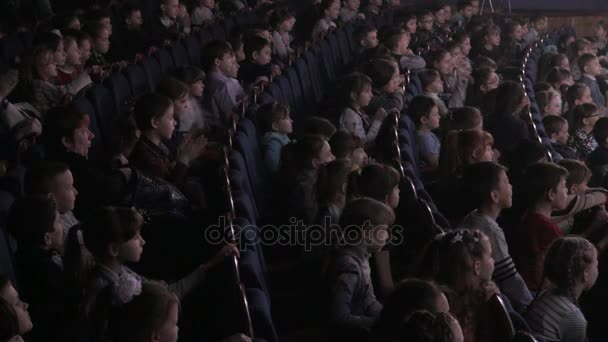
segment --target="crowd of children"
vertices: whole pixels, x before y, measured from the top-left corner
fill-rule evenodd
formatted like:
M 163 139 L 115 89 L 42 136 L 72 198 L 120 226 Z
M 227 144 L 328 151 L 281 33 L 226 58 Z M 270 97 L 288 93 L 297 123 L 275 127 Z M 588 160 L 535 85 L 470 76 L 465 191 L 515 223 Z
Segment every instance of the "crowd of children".
M 231 243 L 200 251 L 200 225 L 208 223 L 219 199 L 213 196 L 218 158 L 230 145 L 235 124 L 244 113 L 254 122 L 262 163 L 258 175 L 273 191 L 263 218 L 273 224 L 321 225 L 332 242 L 313 253 L 298 249 L 296 258 L 312 263 L 311 277 L 324 280 L 325 333 L 340 341 L 505 341 L 495 323 L 495 301 L 502 302 L 516 329 L 526 331 L 542 341 L 584 342 L 588 324 L 579 302 L 582 293 L 592 288 L 598 277 L 598 259 L 608 245 L 608 120 L 606 112 L 608 30 L 605 22 L 598 23 L 592 38 L 563 37 L 542 55 L 535 97 L 551 147 L 548 151 L 535 140 L 526 116 L 532 103 L 511 69 L 520 66 L 525 50 L 548 32 L 548 17 L 483 16 L 478 0 L 461 0 L 457 6 L 443 5 L 415 14 L 398 1 L 318 0 L 297 11 L 275 1 L 159 0 L 153 9 L 119 1 L 39 21 L 32 49 L 8 70 L 0 70 L 0 117 L 10 142 L 1 184 L 17 198 L 6 215 L 5 229 L 13 244 L 16 283 L 0 273 L 0 341 L 177 341 L 180 306 L 207 283 L 230 255 L 239 258 L 240 250 Z M 106 146 L 111 155 L 90 157 L 95 136 L 90 126 L 94 118 L 72 105 L 89 87 L 179 40 L 240 11 L 254 11 L 258 22 L 242 32 L 205 44 L 200 63 L 164 73 L 154 91 L 133 100 L 133 109 L 108 130 L 117 146 Z M 299 53 L 347 25 L 353 29 L 354 56 L 324 96 L 334 112 L 298 113 L 282 102 L 254 103 L 259 92 L 284 73 Z M 424 197 L 410 194 L 410 177 L 398 158 L 387 158 L 386 138 L 396 141 L 407 138 L 414 149 L 412 170 L 428 190 L 429 209 L 445 216 L 443 232 L 417 246 L 410 245 L 408 234 L 431 227 L 411 227 L 412 203 Z M 145 245 L 156 269 L 138 268 Z M 371 18 L 390 12 L 392 24 L 377 28 Z M 244 332 L 221 338 L 227 342 L 252 340 Z M 422 251 L 414 258 L 403 259 L 403 247 Z M 393 124 L 408 130 L 408 138 L 387 129 Z M 159 283 L 160 269 L 169 274 Z M 11 171 L 22 170 L 16 182 Z M 284 256 L 292 263 L 293 250 Z M 407 90 L 417 86 L 417 97 Z

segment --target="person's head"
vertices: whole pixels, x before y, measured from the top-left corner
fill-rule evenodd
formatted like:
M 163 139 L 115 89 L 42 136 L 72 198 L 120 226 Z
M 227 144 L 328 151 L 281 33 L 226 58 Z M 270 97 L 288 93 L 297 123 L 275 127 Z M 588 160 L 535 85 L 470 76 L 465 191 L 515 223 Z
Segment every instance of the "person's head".
M 327 141 L 335 134 L 337 130 L 335 126 L 331 122 L 325 118 L 320 117 L 316 116 L 311 116 L 304 119 L 299 126 L 298 136 L 313 135 L 318 135 Z
M 542 122 L 546 132 L 549 138 L 562 145 L 566 145 L 569 137 L 569 128 L 568 121 L 564 117 L 558 116 L 550 115 L 543 118 Z
M 347 131 L 338 131 L 329 141 L 330 146 L 333 153 L 337 159 L 345 159 L 350 161 L 353 170 L 359 170 L 367 164 L 368 158 L 364 148 L 364 141 L 360 138 Z
M 140 30 L 143 24 L 143 19 L 142 15 L 141 10 L 138 6 L 135 6 L 131 4 L 126 4 L 122 7 L 123 13 L 124 23 L 128 31 L 136 31 Z
M 474 10 L 471 1 L 466 1 L 466 0 L 458 3 L 457 8 L 458 12 L 466 19 L 470 19 L 473 15 L 474 14 Z
M 433 27 L 434 21 L 434 17 L 433 13 L 429 12 L 425 12 L 421 14 L 420 14 L 418 18 L 418 26 L 419 28 L 427 31 L 431 31 Z
M 482 162 L 492 161 L 494 157 L 493 146 L 494 141 L 492 135 L 486 131 L 475 129 L 464 129 L 466 130 L 451 131 L 448 133 L 446 146 L 448 147 L 440 155 L 440 162 L 441 168 L 446 175 L 459 171 L 464 166 Z
M 422 89 L 426 92 L 433 93 L 442 93 L 444 90 L 443 80 L 442 82 L 441 76 L 437 70 L 433 69 L 426 69 L 421 71 L 417 74 L 420 80 L 422 85 Z
M 452 74 L 454 70 L 454 65 L 451 54 L 446 50 L 440 49 L 442 50 L 432 51 L 427 55 L 426 59 L 428 63 L 427 64 L 431 67 L 435 69 L 443 76 Z
M 501 32 L 500 28 L 496 25 L 493 24 L 488 26 L 486 30 L 484 31 L 483 40 L 484 44 L 492 47 L 495 48 L 500 46 L 501 36 Z
M 451 115 L 450 126 L 450 130 L 463 130 L 470 129 L 483 130 L 483 117 L 479 109 L 475 107 L 466 106 L 459 108 L 455 109 Z
M 395 215 L 393 209 L 381 202 L 371 198 L 363 197 L 349 201 L 343 211 L 339 221 L 339 226 L 344 230 L 347 240 L 354 239 L 350 241 L 345 241 L 350 245 L 357 245 L 371 252 L 378 252 L 383 248 L 389 238 L 389 227 L 395 222 Z M 356 233 L 349 233 L 351 231 Z
M 390 340 L 396 337 L 402 323 L 414 312 L 420 310 L 426 310 L 433 313 L 445 313 L 449 312 L 450 307 L 447 299 L 443 292 L 435 283 L 420 279 L 412 278 L 403 280 L 396 285 L 394 290 L 387 299 L 381 313 L 374 330 L 385 340 Z
M 201 0 L 200 3 L 203 6 L 210 9 L 215 9 L 216 5 L 216 1 L 214 0 Z
M 464 338 L 463 331 L 457 319 L 449 313 L 433 313 L 426 310 L 413 311 L 414 312 L 401 323 L 398 336 L 395 340 L 397 342 L 407 342 L 411 341 L 424 342 L 444 341 L 457 342 L 463 342 Z
M 474 80 L 474 86 L 478 90 L 480 94 L 484 94 L 492 90 L 497 88 L 500 84 L 500 79 L 497 73 L 491 69 L 487 68 L 478 68 L 473 71 L 472 76 Z
M 63 43 L 66 56 L 64 65 L 69 66 L 75 66 L 77 67 L 82 65 L 82 55 L 78 43 L 77 34 L 70 32 L 64 33 Z
M 351 161 L 347 159 L 341 159 L 339 158 L 330 162 L 320 169 L 318 182 L 319 196 L 319 203 L 326 204 L 333 204 L 342 207 L 346 204 L 348 188 L 349 175 L 352 171 L 353 167 Z
M 91 11 L 87 13 L 86 19 L 87 23 L 86 26 L 91 26 L 97 24 L 104 25 L 109 31 L 110 36 L 113 31 L 111 16 L 110 12 L 106 10 L 101 9 L 97 9 Z
M 139 130 L 144 133 L 149 132 L 153 132 L 163 139 L 170 139 L 175 128 L 174 109 L 173 102 L 167 96 L 155 93 L 151 93 L 143 96 L 139 99 L 135 105 L 134 113 L 135 121 Z
M 482 55 L 477 57 L 474 61 L 475 68 L 478 69 L 486 68 L 492 70 L 490 71 L 496 72 L 497 70 L 497 65 L 495 61 L 490 58 Z
M 585 54 L 580 56 L 578 60 L 578 65 L 582 73 L 586 75 L 595 77 L 601 74 L 601 66 L 598 57 L 592 54 Z
M 372 85 L 374 89 L 378 89 L 390 94 L 394 93 L 400 87 L 401 79 L 399 72 L 399 68 L 396 62 L 393 60 L 385 58 L 377 58 L 369 65 L 366 71 L 366 75 L 368 75 L 372 81 Z
M 78 39 L 78 46 L 80 50 L 81 56 L 81 64 L 79 65 L 85 65 L 87 61 L 90 57 L 91 55 L 92 39 L 90 35 L 86 32 L 82 31 L 80 31 L 77 37 Z
M 481 288 L 483 283 L 491 280 L 494 269 L 494 260 L 492 256 L 492 247 L 487 236 L 478 230 L 457 229 L 453 230 L 435 238 L 427 247 L 423 257 L 420 270 L 425 277 L 448 286 L 458 294 L 462 295 Z
M 62 251 L 64 243 L 63 228 L 59 219 L 60 215 L 55 202 L 49 195 L 33 195 L 17 199 L 13 204 L 8 214 L 6 226 L 8 231 L 15 237 L 21 248 L 31 247 Z
M 294 157 L 304 166 L 312 167 L 317 169 L 323 165 L 329 163 L 335 159 L 328 141 L 319 135 L 305 135 L 295 143 L 294 150 Z
M 92 24 L 89 30 L 89 33 L 91 37 L 91 45 L 92 43 L 91 49 L 95 52 L 104 55 L 109 51 L 110 47 L 110 40 L 111 32 L 106 25 L 98 23 L 96 24 Z
M 176 19 L 179 11 L 179 0 L 160 0 L 160 5 L 161 15 L 163 15 L 171 19 Z
M 472 47 L 471 44 L 471 40 L 469 34 L 463 31 L 459 31 L 453 35 L 453 40 L 460 48 L 460 50 L 463 56 L 468 56 Z
M 188 85 L 172 76 L 166 75 L 160 82 L 156 90 L 158 93 L 167 97 L 172 101 L 173 105 L 173 113 L 174 117 L 179 118 L 188 108 L 188 98 L 190 90 Z
M 566 180 L 566 185 L 570 194 L 583 194 L 587 191 L 588 187 L 588 183 L 592 175 L 591 170 L 582 162 L 578 160 L 568 159 L 562 159 L 557 163 L 561 166 L 565 168 L 568 172 L 568 176 Z
M 7 341 L 18 335 L 23 335 L 32 330 L 33 324 L 28 311 L 29 305 L 21 300 L 17 291 L 9 279 L 3 275 L 0 275 L 0 340 Z
M 293 130 L 289 107 L 284 104 L 276 102 L 263 105 L 258 109 L 257 114 L 260 119 L 261 129 L 262 132 L 276 132 L 288 134 L 292 133 Z
M 440 122 L 440 117 L 438 107 L 433 99 L 429 97 L 425 96 L 416 96 L 411 102 L 408 108 L 408 113 L 411 117 L 415 124 L 418 129 L 422 129 L 433 130 L 439 128 Z
M 322 0 L 320 6 L 320 10 L 322 14 L 322 18 L 323 17 L 328 20 L 332 20 L 332 21 L 337 19 L 339 15 L 341 6 L 340 0 Z
M 202 65 L 207 72 L 216 71 L 221 73 L 228 77 L 236 78 L 238 71 L 238 64 L 236 61 L 234 53 L 230 44 L 224 41 L 215 40 L 207 44 L 203 50 Z
M 258 65 L 268 65 L 271 61 L 272 53 L 270 43 L 269 41 L 263 38 L 255 36 L 251 38 L 244 42 L 244 51 L 246 58 L 250 60 L 254 63 Z
M 466 166 L 463 170 L 462 183 L 469 201 L 472 208 L 478 208 L 487 207 L 503 209 L 512 207 L 512 188 L 507 175 L 507 169 L 503 166 L 491 161 L 485 161 Z
M 89 128 L 90 118 L 88 114 L 78 111 L 74 108 L 57 107 L 47 111 L 43 136 L 47 147 L 53 152 L 68 151 L 87 157 L 92 141 L 96 137 Z
M 82 229 L 82 234 L 85 245 L 98 262 L 104 263 L 112 261 L 117 261 L 120 263 L 135 263 L 140 260 L 145 242 L 140 234 L 140 230 L 143 223 L 143 218 L 134 208 L 122 207 L 102 207 L 93 212 L 83 224 Z
M 399 172 L 389 165 L 373 163 L 364 167 L 356 177 L 352 186 L 355 196 L 368 197 L 382 202 L 392 208 L 397 208 L 399 203 L 400 195 L 399 184 L 401 179 Z
M 575 83 L 569 87 L 566 93 L 566 98 L 568 106 L 571 110 L 575 107 L 585 103 L 593 103 L 593 100 L 591 94 L 590 88 L 586 84 L 580 83 Z
M 359 46 L 365 49 L 374 48 L 378 46 L 377 29 L 368 24 L 360 24 L 355 27 L 353 34 L 353 38 L 355 42 L 359 44 Z
M 562 34 L 559 38 L 557 46 L 560 53 L 569 53 L 573 51 L 572 46 L 576 40 L 576 38 L 572 33 L 568 32 L 569 33 Z
M 598 119 L 593 128 L 593 135 L 596 141 L 599 145 L 604 147 L 608 147 L 608 118 L 604 117 L 603 117 L 599 119 Z
M 608 33 L 608 23 L 602 20 L 597 23 L 595 27 L 594 34 L 595 37 L 600 40 L 606 40 Z
M 568 191 L 566 185 L 566 179 L 568 175 L 568 171 L 562 167 L 556 164 L 548 162 L 541 162 L 530 165 L 526 170 L 524 176 L 524 181 L 523 190 L 525 191 L 526 197 L 530 206 L 534 206 L 540 204 L 550 204 L 552 209 L 557 210 L 564 209 L 567 205 L 567 199 Z
M 26 172 L 24 180 L 24 190 L 27 195 L 44 195 L 52 197 L 55 201 L 58 211 L 62 214 L 74 209 L 75 201 L 78 192 L 74 187 L 74 180 L 72 174 L 69 169 L 68 165 L 58 162 L 44 162 L 29 168 Z
M 568 57 L 564 54 L 559 53 L 552 55 L 552 56 L 549 61 L 549 66 L 551 67 L 555 67 L 566 70 L 570 71 L 570 63 Z
M 445 24 L 446 20 L 446 14 L 444 8 L 441 6 L 437 7 L 436 7 L 433 12 L 434 14 L 434 23 L 439 26 L 443 26 Z
M 548 21 L 546 16 L 544 15 L 537 15 L 531 18 L 531 23 L 534 28 L 539 32 L 545 32 L 547 29 Z
M 270 16 L 269 21 L 270 26 L 276 31 L 281 32 L 290 32 L 294 27 L 296 20 L 294 13 L 290 12 L 287 8 L 280 8 L 275 10 L 274 10 Z M 351 0 L 347 3 L 349 7 L 355 4 L 353 4 L 355 1 L 358 9 L 358 0 Z
M 245 60 L 247 57 L 245 52 L 244 35 L 239 33 L 236 33 L 231 36 L 228 41 L 232 48 L 234 52 L 236 62 L 239 63 Z M 267 40 L 271 46 L 272 48 L 272 41 Z M 255 37 L 260 37 L 258 36 L 252 36 Z M 249 41 L 249 36 L 248 39 Z
M 205 78 L 205 73 L 200 69 L 194 66 L 187 66 L 189 67 L 180 68 L 174 71 L 173 76 L 177 79 L 189 86 L 189 95 L 193 97 L 202 98 L 205 86 L 203 82 Z
M 589 40 L 582 38 L 575 40 L 571 45 L 571 49 L 574 56 L 575 57 L 579 57 L 586 54 L 593 54 L 593 48 L 592 44 Z
M 34 50 L 32 57 L 33 59 L 33 69 L 34 77 L 38 79 L 49 81 L 53 79 L 58 76 L 57 65 L 53 57 L 54 53 L 52 51 L 45 48 L 38 48 Z
M 478 15 L 480 11 L 480 0 L 471 0 L 471 4 L 473 8 L 473 15 Z
M 66 59 L 66 55 L 64 49 L 64 43 L 62 37 L 57 34 L 53 33 L 45 33 L 36 38 L 34 42 L 33 42 L 35 49 L 45 49 L 51 51 L 53 55 L 53 59 L 54 63 L 58 66 L 64 66 Z
M 399 55 L 405 55 L 408 51 L 410 40 L 410 33 L 398 27 L 387 27 L 380 31 L 382 45 L 383 44 L 393 53 Z
M 496 111 L 502 114 L 507 115 L 512 115 L 516 116 L 520 114 L 518 111 L 522 109 L 522 103 L 524 100 L 525 94 L 524 90 L 519 83 L 512 81 L 505 81 L 497 88 L 496 103 Z
M 453 65 L 456 66 L 462 65 L 462 64 L 464 60 L 464 56 L 458 43 L 454 41 L 452 41 L 445 44 L 445 49 L 450 53 L 452 60 Z
M 340 101 L 343 106 L 354 106 L 360 108 L 368 106 L 373 97 L 372 90 L 372 80 L 365 74 L 358 72 L 353 72 L 353 73 L 346 75 L 342 80 L 340 84 Z
M 552 68 L 547 75 L 546 81 L 556 90 L 561 90 L 563 86 L 571 86 L 574 82 L 571 72 L 565 69 L 557 68 Z
M 504 31 L 505 37 L 509 39 L 507 40 L 515 41 L 517 42 L 522 40 L 523 36 L 522 26 L 520 22 L 516 21 L 509 21 L 505 26 L 505 33 Z
M 62 33 L 66 30 L 80 30 L 82 26 L 78 15 L 74 13 L 70 13 L 66 15 L 58 17 L 58 21 L 57 25 L 60 30 Z
M 109 325 L 116 342 L 145 342 L 149 341 L 170 342 L 176 342 L 178 338 L 178 334 L 179 300 L 176 295 L 169 290 L 165 284 L 153 281 L 147 281 L 142 284 L 141 294 L 134 296 L 132 300 L 118 307 L 110 317 Z
M 548 116 L 561 116 L 562 112 L 562 105 L 561 94 L 554 90 L 548 90 L 536 94 L 536 99 L 539 107 L 541 111 L 543 117 Z
M 578 302 L 578 294 L 575 293 L 577 287 L 583 290 L 588 290 L 592 288 L 596 281 L 598 276 L 598 254 L 594 245 L 585 238 L 576 236 L 566 236 L 555 240 L 550 246 L 544 260 L 544 276 L 554 285 L 560 290 L 565 292 L 575 304 Z
M 402 23 L 402 28 L 409 32 L 411 36 L 412 35 L 416 33 L 418 24 L 417 17 L 413 14 L 406 14 L 401 21 Z
M 574 107 L 573 111 L 575 123 L 575 128 L 588 130 L 590 132 L 596 123 L 599 119 L 601 115 L 600 110 L 594 103 L 585 103 Z

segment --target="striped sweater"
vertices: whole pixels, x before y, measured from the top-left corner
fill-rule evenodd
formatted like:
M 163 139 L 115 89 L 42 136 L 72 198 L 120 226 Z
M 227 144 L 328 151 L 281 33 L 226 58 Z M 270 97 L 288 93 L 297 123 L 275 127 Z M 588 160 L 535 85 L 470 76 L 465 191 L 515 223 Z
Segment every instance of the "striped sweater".
M 585 341 L 586 334 L 587 322 L 581 310 L 567 297 L 563 295 L 556 289 L 552 289 L 542 293 L 531 305 L 528 311 L 525 315 L 525 318 L 533 332 L 541 336 L 547 341 L 574 342 L 580 342 Z

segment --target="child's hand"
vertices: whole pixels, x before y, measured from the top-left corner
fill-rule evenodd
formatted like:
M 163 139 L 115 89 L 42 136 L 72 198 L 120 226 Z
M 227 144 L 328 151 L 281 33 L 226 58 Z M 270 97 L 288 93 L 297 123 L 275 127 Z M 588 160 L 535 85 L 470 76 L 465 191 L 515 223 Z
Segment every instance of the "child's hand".
M 240 253 L 238 249 L 235 244 L 227 244 L 205 265 L 207 268 L 211 268 L 216 266 L 226 259 L 224 258 L 231 256 L 235 256 L 238 258 L 240 257 Z
M 386 110 L 383 108 L 379 108 L 374 115 L 374 118 L 372 118 L 376 121 L 383 121 L 387 114 Z
M 272 77 L 275 77 L 281 75 L 281 70 L 278 66 L 273 64 L 271 67 L 272 73 L 271 72 Z
M 178 147 L 177 152 L 177 161 L 182 163 L 188 166 L 192 160 L 194 160 L 200 156 L 204 150 L 204 149 L 207 144 L 207 139 L 204 135 L 194 138 L 189 132 L 184 138 L 182 142 Z
M 240 334 L 235 334 L 231 336 L 225 338 L 220 341 L 222 342 L 250 342 L 252 341 L 251 338 L 243 334 L 238 333 Z
M 16 335 L 11 338 L 6 341 L 8 342 L 24 342 L 23 338 L 19 335 Z M 228 341 L 239 341 L 237 340 L 225 340 Z M 249 341 L 251 341 L 250 338 Z

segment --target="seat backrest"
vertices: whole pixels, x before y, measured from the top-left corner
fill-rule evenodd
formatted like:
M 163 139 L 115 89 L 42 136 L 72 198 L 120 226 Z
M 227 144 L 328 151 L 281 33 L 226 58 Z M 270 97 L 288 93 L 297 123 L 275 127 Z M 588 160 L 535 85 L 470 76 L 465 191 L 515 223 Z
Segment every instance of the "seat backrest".
M 112 94 L 110 90 L 103 86 L 98 84 L 89 90 L 88 96 L 95 110 L 97 116 L 97 120 L 103 141 L 110 141 L 114 135 L 115 128 L 114 127 L 114 120 L 116 116 L 116 111 Z
M 173 60 L 168 50 L 163 48 L 163 49 L 158 50 L 154 55 L 154 56 L 160 64 L 161 71 L 161 75 L 167 72 L 172 70 L 174 67 Z
M 160 82 L 162 73 L 161 68 L 159 61 L 155 58 L 151 56 L 147 56 L 142 60 L 141 64 L 146 74 L 146 77 L 149 85 L 148 86 L 151 91 L 155 90 L 157 86 Z
M 284 98 L 292 110 L 297 110 L 297 107 L 295 103 L 295 99 L 293 95 L 293 93 L 290 82 L 289 81 L 284 75 L 280 75 L 276 80 L 280 88 Z
M 503 301 L 500 295 L 494 295 L 487 301 L 489 318 L 487 322 L 491 325 L 487 327 L 489 331 L 493 333 L 495 338 L 492 340 L 498 342 L 510 342 L 513 338 L 515 334 L 514 327 L 509 314 Z
M 174 67 L 179 68 L 189 65 L 189 59 L 188 54 L 184 46 L 181 42 L 177 41 L 172 44 L 169 48 L 170 53 L 173 60 Z
M 151 92 L 150 83 L 148 80 L 144 67 L 140 64 L 131 64 L 125 69 L 125 74 L 130 85 L 132 94 L 134 98 L 138 98 L 147 93 Z
M 298 114 L 306 112 L 306 108 L 305 103 L 301 87 L 299 78 L 296 71 L 292 66 L 287 71 L 287 78 L 290 84 L 295 105 L 295 108 L 291 108 L 292 118 L 295 122 L 299 121 L 296 119 L 300 116 Z
M 302 111 L 312 112 L 316 103 L 315 100 L 315 95 L 312 83 L 311 76 L 309 72 L 308 67 L 304 58 L 298 58 L 294 63 L 295 70 L 297 73 L 301 87 L 302 94 L 304 107 Z
M 289 104 L 281 89 L 278 83 L 278 82 L 275 81 L 267 85 L 268 92 L 270 93 L 275 100 L 275 101 L 280 102 L 285 104 Z
M 247 296 L 254 333 L 254 340 L 261 339 L 265 340 L 269 342 L 274 342 L 278 341 L 278 338 L 271 314 L 271 308 L 270 301 L 266 296 L 263 290 L 254 288 L 247 288 L 245 291 Z
M 336 79 L 336 72 L 334 63 L 335 59 L 328 41 L 323 39 L 319 44 L 319 49 L 313 48 L 313 52 L 316 54 L 320 61 L 322 73 L 323 80 L 326 84 L 331 82 Z
M 128 81 L 125 76 L 121 73 L 113 73 L 111 77 L 107 80 L 105 84 L 110 90 L 112 94 L 114 102 L 115 110 L 116 114 L 124 114 L 130 111 L 132 103 L 131 104 L 132 97 L 131 88 Z
M 323 95 L 323 88 L 324 90 L 323 84 L 321 80 L 321 77 L 319 65 L 319 58 L 314 54 L 310 51 L 307 51 L 304 57 L 308 68 L 308 73 L 310 76 L 311 81 L 314 95 L 314 103 L 318 103 L 322 99 Z
M 201 40 L 195 35 L 191 35 L 183 41 L 183 43 L 187 51 L 189 59 L 191 65 L 196 66 L 200 66 L 200 60 L 201 56 L 202 48 Z

